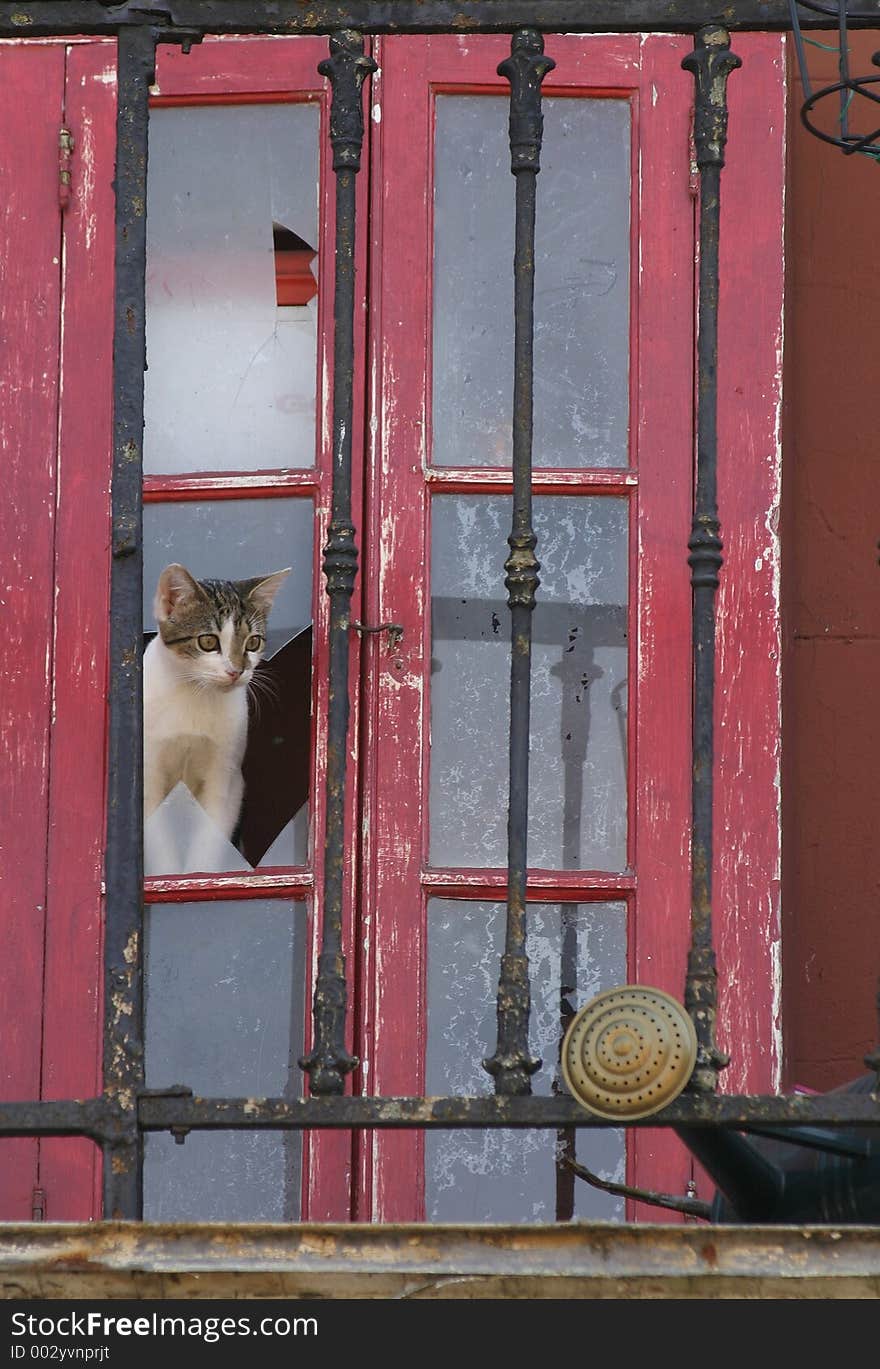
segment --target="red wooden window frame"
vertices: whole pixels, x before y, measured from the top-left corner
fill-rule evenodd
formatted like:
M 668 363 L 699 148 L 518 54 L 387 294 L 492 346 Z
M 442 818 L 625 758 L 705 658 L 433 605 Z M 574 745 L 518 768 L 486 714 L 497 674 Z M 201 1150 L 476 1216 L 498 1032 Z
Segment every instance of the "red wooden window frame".
M 330 440 L 332 382 L 333 180 L 328 132 L 329 86 L 316 70 L 327 50 L 323 39 L 299 38 L 270 40 L 207 39 L 187 55 L 174 48 L 159 48 L 153 107 L 214 104 L 237 105 L 309 99 L 320 103 L 320 167 L 317 413 L 315 465 L 311 468 L 145 478 L 144 500 L 152 501 L 311 497 L 315 506 L 313 557 L 313 652 L 312 769 L 309 858 L 306 869 L 202 878 L 149 879 L 146 883 L 148 901 L 288 896 L 309 903 L 308 942 L 310 948 L 305 999 L 310 1004 L 320 936 L 320 916 L 323 868 L 321 859 L 324 818 L 325 721 L 327 713 L 327 608 L 319 562 L 330 515 L 331 485 Z M 345 1220 L 351 1216 L 351 1140 L 345 1133 L 305 1133 L 301 1199 L 303 1216 L 313 1220 Z M 355 433 L 363 431 L 363 301 L 356 325 L 359 340 L 355 382 Z M 347 954 L 351 961 L 356 869 L 352 863 L 345 888 L 344 935 Z M 366 213 L 366 177 L 358 181 L 358 212 L 363 223 Z M 363 280 L 366 245 L 362 236 L 356 247 L 358 273 Z M 355 789 L 348 786 L 347 824 L 354 823 Z M 352 687 L 351 704 L 355 735 L 358 716 L 358 694 Z M 360 522 L 362 501 L 357 493 L 353 502 L 353 517 Z M 359 465 L 362 459 L 361 443 L 355 438 L 353 459 Z M 281 290 L 284 281 L 276 256 L 276 280 Z M 353 644 L 353 675 L 356 679 L 358 646 Z M 310 1044 L 311 1021 L 305 1022 L 306 1050 Z
M 57 470 L 57 439 L 53 420 L 58 398 L 58 329 L 61 289 L 56 181 L 51 158 L 32 170 L 32 145 L 53 146 L 63 111 L 65 53 L 60 46 L 24 53 L 16 63 L 16 84 L 6 81 L 0 94 L 0 116 L 10 135 L 5 168 L 11 182 L 12 211 L 6 224 L 3 262 L 17 261 L 17 291 L 11 291 L 6 273 L 7 327 L 19 345 L 3 349 L 1 364 L 4 396 L 0 425 L 5 461 L 4 495 L 0 508 L 4 597 L 9 599 L 4 632 L 8 663 L 4 673 L 2 737 L 15 738 L 27 758 L 24 765 L 7 756 L 7 777 L 0 789 L 0 819 L 4 833 L 14 833 L 14 844 L 3 841 L 4 952 L 0 966 L 0 1002 L 7 1044 L 3 1064 L 6 1096 L 37 1097 L 41 1088 L 42 988 L 45 949 L 50 788 L 47 749 L 52 690 L 51 658 L 34 665 L 51 636 L 54 563 L 53 526 L 45 510 L 53 504 Z M 5 1216 L 29 1219 L 30 1198 L 39 1181 L 37 1142 L 17 1139 L 3 1144 Z M 4 44 L 0 57 L 8 70 L 13 53 Z M 27 813 L 30 839 L 25 845 L 22 814 Z M 43 300 L 43 309 L 32 310 L 35 297 Z M 40 111 L 32 121 L 29 105 Z
M 445 492 L 501 492 L 511 487 L 505 471 L 431 466 L 430 342 L 421 354 L 412 338 L 431 339 L 431 177 L 434 95 L 505 88 L 495 70 L 509 49 L 506 38 L 427 37 L 379 39 L 373 97 L 370 339 L 375 416 L 369 472 L 367 610 L 370 620 L 400 622 L 405 634 L 396 652 L 375 656 L 363 707 L 375 745 L 364 745 L 364 945 L 359 1022 L 369 1024 L 367 1092 L 390 1095 L 424 1091 L 426 905 L 431 895 L 504 901 L 505 871 L 431 869 L 427 847 L 429 586 L 409 569 L 429 565 L 430 503 Z M 541 89 L 629 99 L 633 116 L 631 459 L 627 469 L 535 471 L 535 494 L 617 494 L 629 496 L 631 575 L 629 797 L 631 818 L 627 868 L 618 875 L 534 870 L 528 880 L 534 901 L 622 899 L 630 909 L 629 978 L 682 996 L 689 930 L 690 714 L 690 588 L 685 556 L 691 518 L 695 206 L 687 155 L 693 94 L 679 66 L 691 40 L 635 35 L 609 38 L 548 37 L 546 47 L 558 64 Z M 728 568 L 719 604 L 718 811 L 717 919 L 721 954 L 721 1036 L 735 1058 L 723 1086 L 769 1092 L 778 1082 L 777 1054 L 779 631 L 773 522 L 778 494 L 784 100 L 782 45 L 778 39 L 743 34 L 741 84 L 731 83 L 731 148 L 723 202 L 720 430 L 720 486 Z M 401 1221 L 423 1215 L 423 1138 L 412 1133 L 378 1132 L 360 1138 L 357 1191 L 361 1216 Z M 683 1192 L 694 1175 L 692 1159 L 667 1130 L 628 1133 L 628 1178 L 642 1187 Z M 659 1209 L 630 1203 L 629 1214 L 656 1221 Z M 404 548 L 407 570 L 394 569 Z
M 0 417 L 10 462 L 0 516 L 0 556 L 13 556 L 4 584 L 25 572 L 34 586 L 13 617 L 23 669 L 4 693 L 7 727 L 19 747 L 3 796 L 5 884 L 12 892 L 0 979 L 8 1096 L 85 1097 L 100 1090 L 102 886 L 111 383 L 115 43 L 86 41 L 0 44 L 0 57 L 15 77 L 3 85 L 4 125 L 28 135 L 6 140 L 9 181 L 23 214 L 7 217 L 1 259 L 16 262 L 14 301 L 20 340 Z M 371 99 L 377 109 L 359 183 L 355 461 L 365 469 L 367 503 L 354 502 L 363 564 L 352 613 L 377 623 L 391 614 L 405 625 L 404 667 L 393 683 L 377 643 L 352 643 L 352 723 L 347 830 L 361 834 L 346 882 L 345 947 L 356 983 L 351 1044 L 366 1061 L 353 1086 L 387 1094 L 413 1091 L 422 1075 L 423 909 L 429 892 L 503 900 L 503 874 L 430 870 L 423 847 L 424 721 L 425 585 L 412 576 L 413 548 L 426 549 L 427 504 L 440 491 L 504 491 L 501 471 L 422 470 L 429 410 L 425 373 L 411 339 L 429 336 L 429 215 L 391 193 L 415 128 L 429 148 L 432 88 L 494 85 L 504 38 L 382 39 Z M 534 871 L 529 893 L 538 900 L 619 896 L 639 909 L 632 920 L 630 976 L 681 996 L 687 940 L 690 596 L 686 564 L 691 450 L 694 214 L 687 156 L 691 85 L 679 66 L 689 39 L 548 37 L 557 64 L 546 93 L 567 83 L 630 99 L 635 115 L 634 162 L 642 205 L 667 205 L 656 220 L 641 212 L 634 227 L 632 466 L 623 472 L 537 472 L 537 493 L 619 493 L 631 502 L 632 677 L 641 681 L 630 707 L 630 798 L 634 817 L 628 869 L 617 876 Z M 719 602 L 715 901 L 721 976 L 720 1039 L 734 1057 L 721 1086 L 769 1092 L 777 1085 L 779 636 L 775 517 L 778 499 L 784 108 L 782 41 L 773 36 L 739 35 L 744 67 L 730 82 L 731 134 L 723 183 L 719 392 L 719 495 L 726 559 Z M 322 206 L 318 452 L 315 469 L 147 479 L 146 500 L 310 497 L 315 499 L 313 791 L 310 864 L 303 870 L 147 882 L 148 901 L 283 896 L 320 904 L 327 620 L 319 556 L 328 517 L 333 239 L 325 82 L 316 74 L 325 39 L 207 39 L 188 55 L 161 46 L 155 99 L 171 104 L 319 99 L 322 106 Z M 410 1134 L 307 1137 L 302 1215 L 313 1220 L 410 1218 L 421 1213 L 421 1142 Z M 32 1190 L 45 1190 L 47 1218 L 98 1216 L 99 1163 L 88 1141 L 4 1141 L 3 1214 L 28 1218 Z M 665 1131 L 641 1131 L 630 1143 L 629 1179 L 654 1188 L 684 1188 L 691 1164 Z M 61 119 L 75 135 L 72 194 L 63 215 L 57 197 L 57 137 Z M 381 541 L 388 531 L 407 564 L 394 572 Z M 384 795 L 411 818 L 401 841 Z M 633 1207 L 630 1214 L 656 1221 L 657 1208 Z
M 620 872 L 532 871 L 528 891 L 536 901 L 623 901 L 628 908 L 630 977 L 681 995 L 687 936 L 689 787 L 688 697 L 690 662 L 689 582 L 682 568 L 689 530 L 692 434 L 693 214 L 685 161 L 691 93 L 678 65 L 690 45 L 687 40 L 554 37 L 545 45 L 558 64 L 541 86 L 546 98 L 556 93 L 628 100 L 632 118 L 632 152 L 630 462 L 624 469 L 536 470 L 535 494 L 617 495 L 629 498 L 630 578 L 628 800 L 630 815 L 627 868 Z M 380 403 L 370 544 L 375 546 L 395 509 L 390 540 L 416 564 L 428 564 L 429 502 L 447 492 L 509 492 L 511 476 L 502 470 L 433 468 L 430 464 L 429 364 L 398 338 L 431 335 L 429 274 L 432 240 L 429 190 L 423 213 L 415 215 L 416 187 L 401 178 L 430 164 L 436 92 L 505 90 L 495 70 L 510 46 L 504 37 L 472 41 L 430 37 L 383 41 L 380 53 L 382 116 L 374 136 L 373 262 L 372 299 L 381 298 Z M 383 662 L 373 706 L 378 719 L 393 709 L 395 746 L 375 747 L 367 831 L 373 848 L 370 917 L 376 954 L 365 989 L 374 1003 L 371 1091 L 383 1094 L 422 1092 L 425 907 L 431 894 L 504 901 L 506 872 L 430 869 L 425 841 L 428 711 L 422 673 L 430 654 L 427 587 L 413 578 L 402 584 L 378 551 L 377 601 L 367 609 L 380 622 L 389 613 L 404 626 L 405 674 Z M 361 1171 L 363 1188 L 373 1176 L 372 1215 L 398 1221 L 422 1214 L 411 1198 L 423 1190 L 423 1149 L 417 1136 L 378 1132 Z M 661 1187 L 688 1162 L 673 1138 L 662 1132 L 647 1142 L 630 1132 L 628 1169 L 634 1181 Z M 400 813 L 416 814 L 410 834 L 399 831 Z M 639 258 L 654 265 L 638 281 Z M 421 774 L 410 764 L 413 753 L 422 755 Z

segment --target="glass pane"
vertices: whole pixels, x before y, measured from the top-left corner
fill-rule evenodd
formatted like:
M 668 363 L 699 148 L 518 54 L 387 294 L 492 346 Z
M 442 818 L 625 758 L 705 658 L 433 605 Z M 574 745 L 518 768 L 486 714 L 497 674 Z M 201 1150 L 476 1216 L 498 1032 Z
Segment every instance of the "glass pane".
M 534 500 L 534 521 L 541 580 L 533 622 L 532 689 L 528 862 L 532 867 L 619 870 L 626 864 L 626 715 L 628 562 L 627 502 L 621 498 L 551 496 Z M 507 817 L 510 629 L 503 570 L 510 524 L 510 500 L 502 497 L 442 496 L 432 506 L 432 616 L 430 858 L 435 866 L 507 866 Z
M 145 916 L 145 1063 L 147 1088 L 161 1088 L 183 1082 L 201 1096 L 300 1097 L 302 1075 L 296 1062 L 303 1049 L 305 962 L 305 907 L 277 900 L 148 905 Z M 147 1220 L 289 1220 L 298 1218 L 302 1144 L 299 1133 L 191 1133 L 182 1146 L 163 1133 L 145 1137 L 144 1201 Z
M 493 1082 L 480 1063 L 494 1053 L 497 1040 L 496 998 L 507 911 L 501 904 L 435 899 L 428 903 L 428 1033 L 426 1087 L 428 1095 L 479 1095 L 491 1092 Z M 426 1132 L 426 1211 L 429 1221 L 553 1221 L 572 1184 L 566 1170 L 556 1166 L 557 1147 L 572 1147 L 574 1135 L 534 1130 Z M 557 1063 L 564 1027 L 560 1004 L 564 998 L 567 1018 L 600 992 L 626 981 L 626 911 L 624 903 L 529 904 L 527 941 L 532 997 L 530 1048 L 544 1062 L 532 1080 L 533 1093 L 547 1095 L 563 1088 Z M 620 1183 L 625 1179 L 625 1132 L 613 1127 L 576 1133 L 576 1152 L 582 1163 L 599 1175 Z M 573 1213 L 562 1214 L 595 1220 L 622 1220 L 623 1201 L 575 1179 Z
M 266 469 L 310 466 L 315 461 L 319 107 L 311 102 L 302 104 L 157 108 L 150 114 L 147 232 L 147 277 L 144 469 L 156 473 Z
M 287 498 L 150 504 L 144 510 L 144 621 L 149 639 L 144 660 L 145 718 L 145 871 L 148 876 L 236 870 L 305 863 L 308 850 L 311 681 L 311 609 L 313 506 L 310 500 Z M 246 671 L 229 689 L 218 662 L 236 664 L 220 650 L 195 649 L 207 633 L 206 647 L 222 627 L 223 610 L 215 602 L 202 603 L 199 617 L 182 590 L 173 646 L 156 639 L 155 601 L 164 569 L 179 564 L 195 580 L 250 580 L 293 568 L 280 582 L 269 610 L 262 655 L 248 683 Z M 237 664 L 257 659 L 254 652 Z
M 628 465 L 629 343 L 630 108 L 626 100 L 551 97 L 544 100 L 544 138 L 537 187 L 535 263 L 535 339 L 534 464 L 539 467 L 607 467 Z M 515 182 L 510 170 L 507 99 L 482 96 L 440 95 L 436 102 L 434 213 L 433 462 L 438 465 L 498 466 L 510 463 L 513 368 L 513 271 Z

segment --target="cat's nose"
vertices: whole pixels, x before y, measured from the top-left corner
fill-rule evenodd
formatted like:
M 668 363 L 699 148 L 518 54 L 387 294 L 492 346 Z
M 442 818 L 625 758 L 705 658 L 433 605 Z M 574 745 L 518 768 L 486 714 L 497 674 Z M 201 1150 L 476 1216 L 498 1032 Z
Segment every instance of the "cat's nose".
M 225 672 L 228 678 L 233 681 L 237 680 L 242 675 L 242 670 L 234 668 L 226 667 Z

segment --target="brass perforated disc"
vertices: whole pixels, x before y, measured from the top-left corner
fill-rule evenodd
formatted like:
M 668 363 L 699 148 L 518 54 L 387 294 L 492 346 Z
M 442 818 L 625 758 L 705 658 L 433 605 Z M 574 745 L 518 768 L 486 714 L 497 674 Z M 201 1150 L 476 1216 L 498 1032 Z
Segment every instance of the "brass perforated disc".
M 689 1016 L 675 999 L 658 989 L 633 984 L 609 990 L 592 999 L 573 1018 L 565 1034 L 561 1056 L 562 1073 L 568 1089 L 587 1109 L 607 1119 L 641 1118 L 653 1114 L 677 1097 L 690 1079 L 696 1061 L 697 1045 L 695 1029 Z

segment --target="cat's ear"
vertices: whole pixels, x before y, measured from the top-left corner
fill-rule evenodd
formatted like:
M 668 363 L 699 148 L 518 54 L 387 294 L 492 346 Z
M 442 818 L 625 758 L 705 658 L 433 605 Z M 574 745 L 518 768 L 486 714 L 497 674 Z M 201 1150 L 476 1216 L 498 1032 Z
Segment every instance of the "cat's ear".
M 157 622 L 164 622 L 171 616 L 177 606 L 183 602 L 203 597 L 202 592 L 197 582 L 183 566 L 175 562 L 164 568 L 160 575 L 154 599 L 154 612 Z
M 270 575 L 249 582 L 247 596 L 264 615 L 268 616 L 277 592 L 283 581 L 291 571 L 290 567 Z

